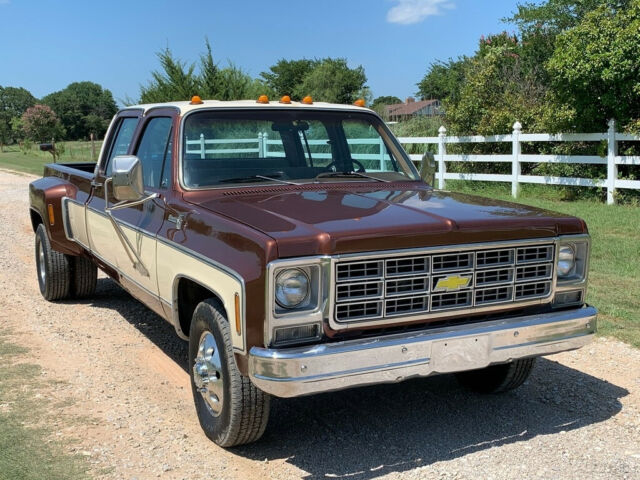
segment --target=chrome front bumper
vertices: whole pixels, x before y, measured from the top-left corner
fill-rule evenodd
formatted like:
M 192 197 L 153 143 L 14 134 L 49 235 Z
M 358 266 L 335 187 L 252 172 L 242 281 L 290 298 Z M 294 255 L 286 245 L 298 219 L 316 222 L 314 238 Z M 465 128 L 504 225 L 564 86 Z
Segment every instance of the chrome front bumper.
M 541 356 L 579 348 L 590 342 L 596 331 L 596 309 L 587 305 L 582 308 L 480 323 L 317 345 L 282 349 L 250 348 L 249 372 L 252 382 L 265 392 L 281 397 L 292 397 L 371 384 L 398 382 L 409 378 L 476 369 L 521 358 Z

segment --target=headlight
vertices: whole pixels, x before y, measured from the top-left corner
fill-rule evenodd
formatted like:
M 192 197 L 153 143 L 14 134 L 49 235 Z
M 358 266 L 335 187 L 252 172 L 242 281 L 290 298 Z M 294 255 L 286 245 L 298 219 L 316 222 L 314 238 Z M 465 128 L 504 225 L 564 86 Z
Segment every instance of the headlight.
M 294 308 L 302 304 L 308 298 L 310 291 L 310 282 L 308 276 L 302 270 L 295 268 L 282 270 L 276 277 L 275 288 L 275 297 L 278 304 L 284 308 Z
M 559 277 L 566 277 L 570 276 L 573 272 L 575 268 L 576 264 L 575 259 L 575 251 L 570 245 L 560 246 L 558 257 L 557 270 Z

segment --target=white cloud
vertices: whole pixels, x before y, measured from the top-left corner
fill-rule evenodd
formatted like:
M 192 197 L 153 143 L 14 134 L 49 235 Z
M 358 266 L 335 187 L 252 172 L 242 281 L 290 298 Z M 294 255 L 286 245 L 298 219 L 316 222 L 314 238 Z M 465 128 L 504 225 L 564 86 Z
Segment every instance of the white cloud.
M 447 0 L 393 0 L 398 3 L 387 12 L 387 21 L 391 23 L 406 24 L 411 24 L 420 22 L 427 17 L 442 14 L 444 9 L 449 9 L 454 8 L 454 4 Z

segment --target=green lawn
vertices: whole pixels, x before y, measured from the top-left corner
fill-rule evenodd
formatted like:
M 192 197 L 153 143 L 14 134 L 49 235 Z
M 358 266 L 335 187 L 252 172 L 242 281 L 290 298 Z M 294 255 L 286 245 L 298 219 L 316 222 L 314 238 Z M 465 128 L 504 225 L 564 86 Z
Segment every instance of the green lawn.
M 592 239 L 592 246 L 589 283 L 587 301 L 599 309 L 599 333 L 605 335 L 612 336 L 640 348 L 640 207 L 624 205 L 608 205 L 595 201 L 585 200 L 563 201 L 559 191 L 545 186 L 525 185 L 517 202 L 576 216 L 586 220 Z M 511 186 L 498 184 L 488 185 L 478 182 L 447 182 L 447 189 L 505 200 L 513 201 L 510 191 Z
M 56 411 L 56 406 L 45 401 L 46 397 L 38 398 L 37 394 L 46 394 L 47 388 L 52 388 L 53 381 L 43 376 L 40 366 L 24 362 L 26 358 L 27 350 L 7 341 L 7 331 L 3 329 L 0 333 L 0 478 L 8 480 L 78 480 L 88 478 L 88 463 L 85 458 L 79 455 L 70 455 L 63 452 L 68 443 L 60 437 L 56 437 L 48 424 L 52 418 L 52 411 Z M 64 423 L 73 421 L 56 412 L 56 421 Z
M 44 165 L 53 162 L 53 156 L 48 152 L 41 152 L 36 144 L 26 154 L 22 152 L 18 146 L 5 146 L 0 154 L 0 168 L 4 168 L 38 175 L 42 174 Z M 91 146 L 91 142 L 61 142 L 64 147 L 64 152 L 60 157 L 59 162 L 63 163 L 92 161 Z M 100 141 L 96 143 L 96 153 L 99 154 L 101 143 Z

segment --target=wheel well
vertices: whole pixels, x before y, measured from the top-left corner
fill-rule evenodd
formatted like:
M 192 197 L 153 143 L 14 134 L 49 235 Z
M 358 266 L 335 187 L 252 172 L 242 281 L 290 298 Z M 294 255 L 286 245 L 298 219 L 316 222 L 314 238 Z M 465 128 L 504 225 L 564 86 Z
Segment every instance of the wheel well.
M 220 303 L 220 307 L 226 316 L 222 301 L 214 292 L 189 278 L 182 277 L 178 280 L 177 293 L 178 310 L 180 327 L 184 335 L 188 336 L 193 313 L 197 305 L 204 300 L 211 298 L 215 299 Z
M 32 227 L 34 232 L 36 231 L 39 225 L 39 224 L 43 223 L 43 221 L 39 213 L 32 209 L 30 209 L 30 215 Z

